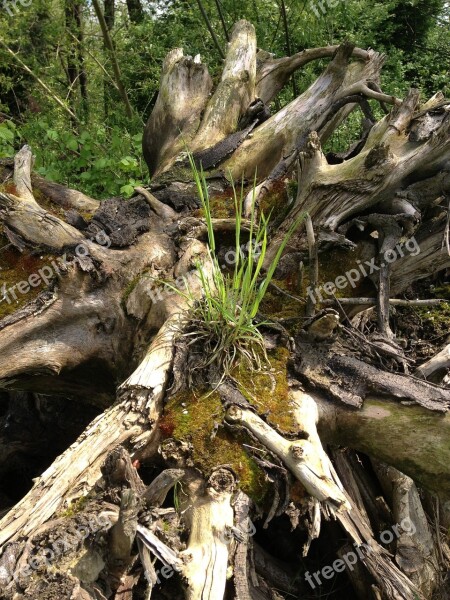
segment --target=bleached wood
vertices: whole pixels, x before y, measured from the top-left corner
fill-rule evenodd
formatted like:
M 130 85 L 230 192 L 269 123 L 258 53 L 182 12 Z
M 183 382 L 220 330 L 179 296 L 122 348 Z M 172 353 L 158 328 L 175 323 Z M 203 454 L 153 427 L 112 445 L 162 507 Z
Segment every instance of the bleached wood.
M 450 368 L 450 344 L 448 344 L 440 351 L 434 356 L 420 365 L 416 370 L 416 374 L 423 377 L 427 378 L 429 377 L 438 371 L 445 370 Z
M 374 461 L 374 468 L 382 484 L 387 497 L 392 500 L 393 515 L 396 527 L 395 544 L 396 562 L 414 583 L 422 590 L 426 597 L 431 597 L 438 584 L 439 568 L 437 541 L 433 534 L 421 501 L 417 488 L 412 479 L 394 468 Z
M 243 20 L 236 23 L 232 31 L 221 80 L 206 108 L 199 131 L 192 143 L 193 151 L 199 151 L 214 145 L 236 130 L 240 116 L 243 115 L 255 96 L 256 62 L 256 36 L 254 26 Z
M 317 131 L 326 124 L 334 103 L 336 93 L 354 84 L 373 80 L 377 81 L 384 57 L 372 51 L 368 52 L 368 58 L 366 62 L 349 63 L 353 50 L 353 46 L 344 44 L 337 51 L 335 56 L 321 76 L 302 94 L 262 124 L 237 148 L 232 157 L 223 163 L 222 168 L 226 175 L 229 170 L 236 181 L 243 175 L 252 180 L 257 169 L 258 182 L 266 178 L 279 162 L 296 150 L 301 143 L 302 138 L 307 136 L 311 131 Z
M 221 600 L 224 596 L 227 574 L 230 539 L 230 530 L 233 526 L 234 522 L 233 510 L 231 506 L 231 499 L 235 484 L 235 479 L 231 471 L 225 468 L 218 468 L 212 473 L 206 485 L 201 478 L 192 478 L 187 485 L 186 496 L 181 504 L 190 533 L 187 548 L 181 553 L 184 563 L 183 574 L 187 581 L 186 600 Z
M 200 60 L 185 56 L 182 49 L 178 48 L 171 51 L 164 60 L 158 97 L 144 130 L 143 143 L 144 156 L 152 176 L 159 174 L 171 165 L 180 151 L 185 150 L 185 144 L 190 144 L 199 127 L 201 114 L 205 107 L 212 87 L 212 82 L 207 67 Z
M 10 228 L 28 242 L 44 247 L 53 248 L 60 251 L 66 246 L 74 246 L 84 242 L 89 248 L 92 244 L 83 236 L 81 232 L 39 206 L 33 195 L 31 182 L 32 154 L 29 146 L 24 146 L 15 157 L 15 166 L 14 175 L 15 193 L 0 192 L 0 211 L 2 215 L 2 221 Z
M 325 58 L 332 58 L 338 49 L 337 44 L 332 46 L 317 48 L 303 50 L 289 57 L 275 58 L 270 54 L 264 51 L 259 51 L 257 55 L 257 76 L 256 93 L 257 97 L 261 98 L 265 104 L 269 104 L 276 96 L 286 84 L 293 73 L 310 62 L 314 60 Z M 363 62 L 370 59 L 369 51 L 358 48 L 354 48 L 352 56 Z
M 291 441 L 284 438 L 268 425 L 256 414 L 249 410 L 234 406 L 229 408 L 225 418 L 231 423 L 242 425 L 247 429 L 262 443 L 278 456 L 292 473 L 304 486 L 308 493 L 327 504 L 332 511 L 339 510 L 349 510 L 350 506 L 345 496 L 333 480 L 330 471 L 328 458 L 324 452 L 316 430 L 317 410 L 314 402 L 305 401 L 302 414 L 302 428 L 308 435 L 308 439 L 303 439 Z

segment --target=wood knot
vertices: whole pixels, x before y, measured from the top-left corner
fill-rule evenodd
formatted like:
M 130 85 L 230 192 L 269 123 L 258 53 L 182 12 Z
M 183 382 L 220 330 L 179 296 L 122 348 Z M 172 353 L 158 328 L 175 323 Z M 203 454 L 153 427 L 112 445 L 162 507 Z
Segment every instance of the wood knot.
M 231 468 L 227 467 L 220 467 L 213 472 L 210 476 L 208 480 L 207 485 L 209 488 L 213 488 L 216 492 L 225 492 L 232 493 L 235 488 L 237 478 Z

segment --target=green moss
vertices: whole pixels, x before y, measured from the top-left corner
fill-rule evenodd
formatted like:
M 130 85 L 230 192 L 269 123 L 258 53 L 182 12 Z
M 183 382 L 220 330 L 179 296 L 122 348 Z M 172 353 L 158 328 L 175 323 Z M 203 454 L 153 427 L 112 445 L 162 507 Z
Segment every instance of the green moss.
M 261 211 L 267 216 L 272 212 L 272 220 L 276 217 L 277 221 L 282 219 L 288 205 L 286 185 L 283 180 L 274 185 L 274 187 L 270 193 L 264 196 L 260 206 Z M 210 199 L 210 207 L 213 218 L 233 218 L 235 215 L 235 206 L 232 188 L 229 188 L 220 193 L 212 193 Z M 245 187 L 243 193 L 244 199 L 252 190 L 252 185 Z M 200 217 L 204 217 L 204 212 L 201 207 L 195 214 Z M 240 184 L 236 184 L 236 189 L 239 196 L 240 193 Z
M 82 496 L 71 502 L 68 508 L 64 510 L 60 513 L 59 517 L 64 518 L 70 518 L 83 511 L 86 507 L 90 500 L 89 496 Z
M 213 194 L 209 199 L 211 214 L 213 218 L 235 218 L 235 208 L 234 199 L 232 194 L 232 190 L 228 189 L 221 193 Z M 194 214 L 198 217 L 203 218 L 206 216 L 203 208 L 199 208 Z
M 261 211 L 267 216 L 271 213 L 271 223 L 275 217 L 280 222 L 287 210 L 288 204 L 287 188 L 284 181 L 281 180 L 276 182 L 270 193 L 264 195 L 260 205 Z
M 133 291 L 140 280 L 145 274 L 143 273 L 137 276 L 130 281 L 127 285 L 124 292 L 122 300 L 123 305 L 125 305 L 130 295 Z
M 354 251 L 342 249 L 334 249 L 319 256 L 319 274 L 318 291 L 315 295 L 317 300 L 317 309 L 321 308 L 319 292 L 323 300 L 334 298 L 324 291 L 322 286 L 328 282 L 335 283 L 337 277 L 344 277 L 348 284 L 342 289 L 336 288 L 334 296 L 338 298 L 369 296 L 373 295 L 374 289 L 373 283 L 360 271 L 359 264 L 368 258 L 359 254 L 358 250 Z M 290 333 L 295 334 L 302 325 L 301 317 L 305 317 L 305 309 L 308 292 L 310 284 L 308 263 L 306 259 L 300 281 L 300 272 L 292 273 L 283 280 L 273 280 L 276 286 L 283 289 L 291 295 L 304 300 L 303 304 L 271 287 L 270 286 L 261 305 L 261 312 L 270 317 L 286 319 L 298 319 L 296 324 L 289 325 Z M 354 288 L 344 275 L 352 269 L 356 269 L 361 275 Z
M 345 277 L 347 281 L 347 285 L 342 289 L 337 288 L 334 295 L 338 298 L 343 297 L 359 297 L 369 295 L 373 295 L 374 288 L 370 279 L 364 275 L 359 266 L 360 262 L 364 266 L 364 261 L 373 257 L 371 256 L 362 256 L 358 246 L 355 250 L 333 249 L 320 255 L 319 260 L 319 285 L 323 285 L 329 282 L 335 283 L 337 277 Z M 346 273 L 353 269 L 358 271 L 360 275 L 359 280 L 354 283 L 354 288 L 347 279 Z M 322 293 L 323 298 L 331 298 L 325 292 Z M 310 282 L 305 281 L 307 287 Z M 370 268 L 367 267 L 367 273 Z
M 345 298 L 373 296 L 375 291 L 374 285 L 361 269 L 360 265 L 369 273 L 369 267 L 363 263 L 367 260 L 371 259 L 373 255 L 362 255 L 359 246 L 354 250 L 334 248 L 329 251 L 321 253 L 319 257 L 319 279 L 317 287 L 318 293 L 314 294 L 317 300 L 317 309 L 321 308 L 321 296 L 323 300 L 335 298 Z M 296 281 L 286 280 L 287 284 L 286 289 L 298 296 L 306 299 L 308 294 L 308 289 L 311 285 L 309 275 L 308 260 L 305 261 L 300 285 L 296 285 Z M 351 284 L 346 274 L 352 270 L 359 272 L 359 279 Z M 333 295 L 329 295 L 324 291 L 323 286 L 328 282 L 332 283 L 335 289 Z M 345 285 L 339 289 L 335 284 L 337 278 L 341 278 L 340 283 Z
M 437 413 L 416 405 L 406 406 L 398 402 L 385 399 L 371 397 L 366 399 L 358 416 L 350 414 L 339 422 L 339 428 L 336 432 L 340 444 L 350 446 L 388 463 L 395 455 L 397 468 L 419 482 L 425 487 L 432 490 L 437 488 L 448 496 L 450 492 L 450 477 L 448 469 L 450 415 Z M 403 442 L 408 431 L 408 445 Z M 385 444 L 379 442 L 386 439 Z
M 237 366 L 231 374 L 237 382 L 240 391 L 259 412 L 265 414 L 268 422 L 282 433 L 289 433 L 298 431 L 298 426 L 292 414 L 287 381 L 287 365 L 290 354 L 285 347 L 278 347 L 269 353 L 270 366 L 262 371 L 250 370 L 242 366 Z
M 442 302 L 442 303 L 435 305 L 412 307 L 411 308 L 420 318 L 422 322 L 422 326 L 425 330 L 425 333 L 431 330 L 433 337 L 441 338 L 447 335 L 450 329 L 450 302 Z M 450 288 L 450 286 L 444 286 L 438 290 L 440 291 L 434 290 L 434 294 L 438 297 L 445 298 L 445 288 Z
M 185 391 L 175 396 L 168 401 L 165 407 L 164 414 L 160 422 L 160 428 L 165 436 L 190 440 L 193 447 L 193 459 L 196 466 L 206 475 L 219 465 L 224 464 L 230 465 L 239 477 L 241 489 L 257 502 L 261 502 L 268 490 L 265 475 L 255 462 L 245 451 L 242 446 L 243 442 L 250 443 L 245 434 L 232 434 L 220 426 L 215 437 L 213 434 L 219 425 L 223 423 L 224 411 L 220 398 L 217 393 L 210 394 L 191 391 Z
M 153 180 L 152 183 L 164 184 L 169 185 L 174 182 L 192 183 L 192 172 L 189 164 L 185 161 L 180 162 L 176 162 L 166 173 L 163 173 Z
M 450 284 L 446 284 L 438 287 L 435 287 L 433 291 L 434 295 L 438 298 L 446 299 L 450 301 Z
M 304 316 L 306 303 L 302 303 L 284 294 L 270 285 L 260 306 L 260 312 L 266 316 L 278 319 L 295 319 Z M 300 299 L 304 298 L 306 292 L 302 288 L 299 292 L 297 288 L 297 282 L 288 277 L 286 280 L 273 280 L 273 283 L 278 287 L 285 290 L 290 294 Z M 291 333 L 295 333 L 295 327 L 291 330 L 290 328 Z M 299 324 L 302 322 L 299 319 Z
M 206 475 L 220 464 L 229 464 L 239 476 L 241 489 L 257 502 L 262 504 L 268 497 L 269 489 L 265 474 L 244 449 L 243 444 L 255 445 L 254 440 L 250 440 L 244 432 L 232 433 L 223 427 L 224 409 L 218 393 L 186 391 L 176 395 L 167 402 L 160 424 L 160 428 L 164 436 L 190 441 L 193 447 L 193 459 L 196 466 Z M 269 353 L 270 365 L 266 371 L 254 371 L 244 367 L 236 367 L 231 375 L 236 380 L 239 390 L 259 412 L 267 415 L 268 422 L 282 433 L 296 432 L 298 428 L 292 415 L 287 382 L 287 364 L 290 352 L 284 348 L 278 348 Z

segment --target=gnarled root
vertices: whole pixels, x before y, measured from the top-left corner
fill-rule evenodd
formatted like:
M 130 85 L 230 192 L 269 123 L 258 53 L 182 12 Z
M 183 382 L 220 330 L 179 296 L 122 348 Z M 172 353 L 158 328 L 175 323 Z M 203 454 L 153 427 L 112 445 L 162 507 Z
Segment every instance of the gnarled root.
M 186 550 L 181 554 L 185 562 L 183 573 L 187 583 L 186 600 L 215 600 L 223 598 L 226 584 L 230 538 L 234 522 L 231 504 L 231 498 L 236 482 L 234 474 L 227 467 L 219 467 L 213 471 L 206 483 L 201 477 L 191 476 L 183 487 L 183 498 L 181 506 L 187 526 L 190 530 L 189 542 Z

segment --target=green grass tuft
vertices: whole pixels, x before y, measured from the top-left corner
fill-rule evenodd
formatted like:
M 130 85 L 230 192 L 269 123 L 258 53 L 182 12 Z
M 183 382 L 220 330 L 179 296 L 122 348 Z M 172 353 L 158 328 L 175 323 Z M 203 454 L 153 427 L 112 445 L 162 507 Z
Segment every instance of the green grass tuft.
M 241 228 L 243 216 L 244 191 L 243 182 L 239 189 L 232 183 L 235 211 L 235 263 L 231 273 L 222 271 L 216 254 L 216 244 L 208 190 L 203 170 L 199 171 L 190 152 L 189 158 L 207 226 L 209 249 L 209 258 L 212 268 L 212 276 L 208 276 L 205 267 L 197 263 L 197 268 L 203 290 L 203 298 L 193 304 L 190 326 L 186 334 L 192 347 L 201 357 L 195 368 L 202 370 L 210 366 L 216 366 L 224 376 L 228 375 L 236 364 L 243 362 L 250 368 L 261 368 L 261 357 L 267 362 L 263 337 L 255 320 L 260 306 L 286 245 L 296 229 L 306 216 L 302 214 L 292 225 L 282 241 L 274 258 L 265 272 L 263 267 L 265 262 L 268 240 L 269 219 L 262 214 L 258 217 L 255 210 L 256 178 L 253 187 L 253 194 L 249 236 L 246 254 L 241 251 Z

